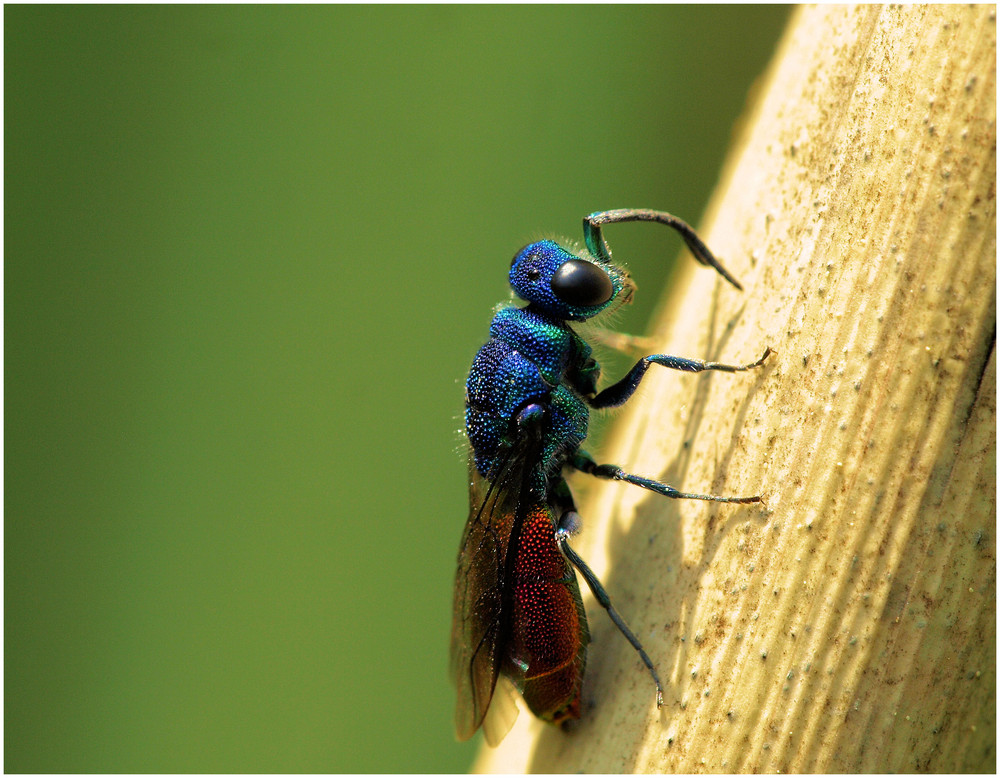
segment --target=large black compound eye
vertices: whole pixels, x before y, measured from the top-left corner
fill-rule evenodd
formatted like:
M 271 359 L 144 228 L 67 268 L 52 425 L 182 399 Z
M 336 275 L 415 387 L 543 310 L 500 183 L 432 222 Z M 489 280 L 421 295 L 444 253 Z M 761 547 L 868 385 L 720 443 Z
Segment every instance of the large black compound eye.
M 592 307 L 605 304 L 612 298 L 614 291 L 610 277 L 599 266 L 583 260 L 571 259 L 562 264 L 552 277 L 551 290 L 562 301 L 574 307 Z

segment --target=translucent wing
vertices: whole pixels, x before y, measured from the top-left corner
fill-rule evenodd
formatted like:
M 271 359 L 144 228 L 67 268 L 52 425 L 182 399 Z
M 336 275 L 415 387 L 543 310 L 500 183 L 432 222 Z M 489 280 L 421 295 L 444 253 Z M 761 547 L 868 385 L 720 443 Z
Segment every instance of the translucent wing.
M 496 747 L 504 738 L 510 730 L 518 716 L 519 710 L 516 699 L 517 695 L 517 687 L 506 676 L 501 675 L 497 683 L 492 700 L 482 724 L 485 740 L 489 746 Z
M 469 739 L 486 719 L 501 671 L 517 688 L 518 668 L 508 658 L 512 609 L 511 592 L 506 590 L 512 573 L 509 568 L 508 551 L 512 533 L 523 519 L 522 497 L 526 495 L 527 476 L 534 461 L 522 447 L 520 451 L 508 450 L 494 479 L 483 479 L 470 464 L 470 511 L 459 552 L 454 593 L 451 650 L 451 670 L 458 696 L 455 717 L 456 736 L 461 740 Z M 502 739 L 517 716 L 517 707 L 510 695 L 500 694 L 485 728 L 488 742 L 493 746 Z

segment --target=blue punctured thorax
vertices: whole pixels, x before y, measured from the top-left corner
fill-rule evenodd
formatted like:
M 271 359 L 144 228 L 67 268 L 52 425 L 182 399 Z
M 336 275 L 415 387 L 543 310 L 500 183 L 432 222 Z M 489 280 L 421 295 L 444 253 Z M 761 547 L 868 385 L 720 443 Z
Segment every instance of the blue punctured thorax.
M 541 455 L 534 488 L 544 493 L 548 476 L 558 469 L 566 453 L 575 450 L 585 439 L 589 422 L 589 411 L 581 396 L 595 391 L 599 369 L 590 357 L 591 348 L 562 321 L 530 306 L 524 309 L 510 307 L 499 310 L 491 324 L 489 341 L 479 350 L 472 364 L 466 387 L 466 427 L 477 469 L 484 478 L 492 478 L 503 446 L 512 436 L 511 422 L 531 403 L 537 403 L 546 408 L 538 432 L 541 443 Z

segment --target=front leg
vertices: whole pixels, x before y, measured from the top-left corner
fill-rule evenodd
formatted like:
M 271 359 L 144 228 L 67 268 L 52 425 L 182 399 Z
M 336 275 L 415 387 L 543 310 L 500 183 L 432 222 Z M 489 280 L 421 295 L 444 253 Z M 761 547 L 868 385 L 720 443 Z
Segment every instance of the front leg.
M 622 333 L 601 327 L 594 327 L 588 335 L 591 341 L 623 353 L 631 353 L 635 355 L 647 354 L 655 347 L 654 338 L 647 336 L 639 336 Z
M 761 366 L 772 352 L 768 347 L 761 358 L 752 363 L 744 365 L 731 365 L 678 357 L 662 354 L 649 355 L 640 360 L 624 378 L 598 394 L 587 403 L 595 408 L 617 407 L 627 401 L 634 393 L 650 365 L 657 364 L 673 369 L 689 372 L 700 372 L 708 370 L 716 370 L 731 373 L 745 371 Z

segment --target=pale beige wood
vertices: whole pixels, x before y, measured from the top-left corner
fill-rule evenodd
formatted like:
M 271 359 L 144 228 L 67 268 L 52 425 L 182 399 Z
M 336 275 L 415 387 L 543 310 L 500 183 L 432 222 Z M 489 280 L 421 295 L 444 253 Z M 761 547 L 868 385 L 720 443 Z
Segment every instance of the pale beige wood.
M 652 656 L 665 683 L 665 706 L 657 713 L 648 674 L 590 597 L 587 601 L 593 632 L 585 694 L 589 709 L 571 734 L 540 723 L 525 712 L 500 749 L 483 751 L 476 770 L 512 772 L 779 772 L 995 771 L 996 413 L 995 6 L 815 7 L 797 12 L 745 121 L 706 221 L 706 240 L 747 288 L 742 295 L 690 260 L 665 302 L 655 332 L 664 352 L 730 362 L 752 361 L 769 345 L 778 352 L 759 373 L 685 375 L 659 369 L 622 414 L 600 458 L 692 491 L 766 495 L 767 509 L 667 500 L 624 485 L 598 485 L 582 506 L 586 527 L 577 543 Z

